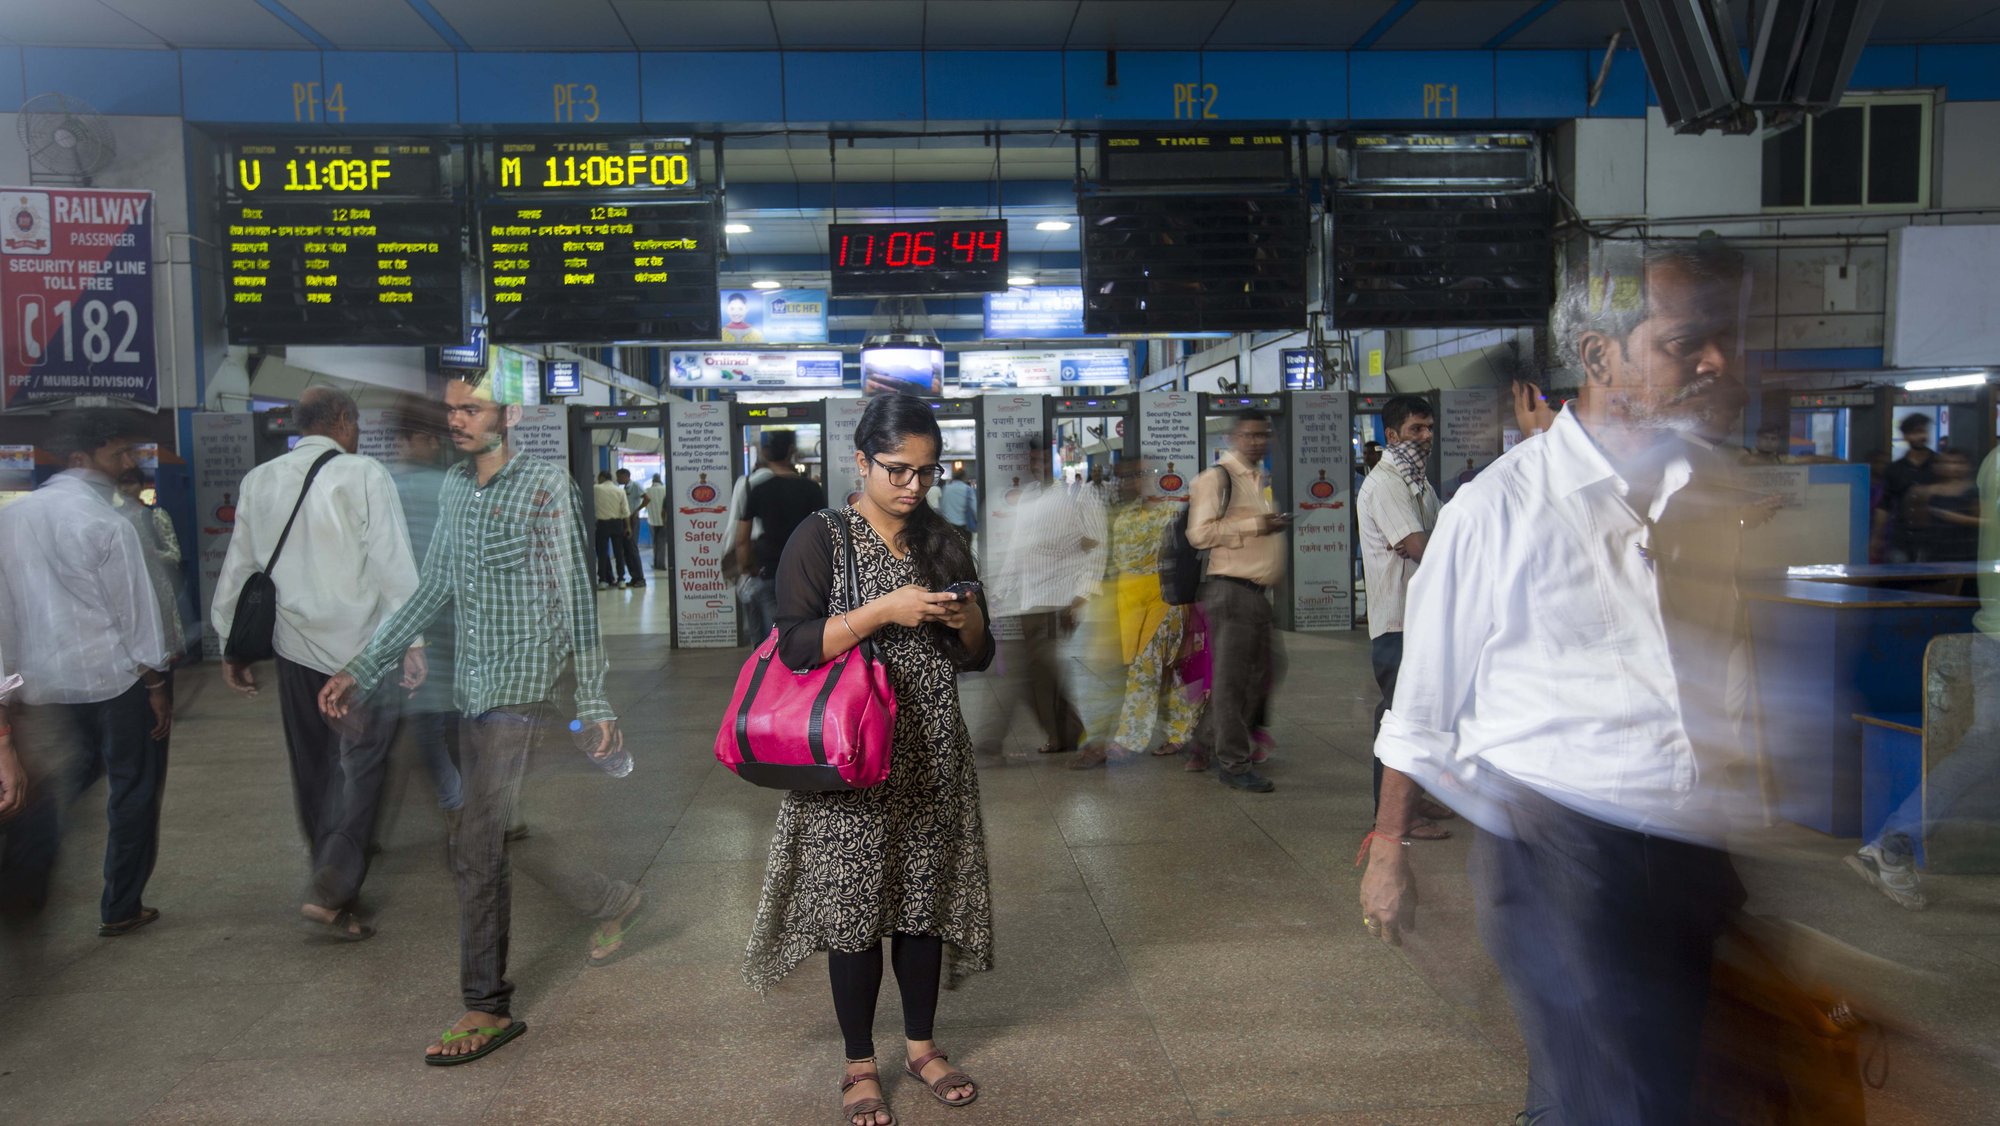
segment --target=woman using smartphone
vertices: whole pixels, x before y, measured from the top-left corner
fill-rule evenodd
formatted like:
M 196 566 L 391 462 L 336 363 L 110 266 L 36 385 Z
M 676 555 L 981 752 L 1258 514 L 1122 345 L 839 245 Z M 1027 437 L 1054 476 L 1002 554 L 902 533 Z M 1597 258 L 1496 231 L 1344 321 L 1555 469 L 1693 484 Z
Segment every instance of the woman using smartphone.
M 843 541 L 827 518 L 802 522 L 783 551 L 776 578 L 781 660 L 792 669 L 811 669 L 871 639 L 889 671 L 898 701 L 888 779 L 870 790 L 788 793 L 781 807 L 745 968 L 747 983 L 765 991 L 814 951 L 827 950 L 834 1009 L 847 1049 L 840 1118 L 852 1126 L 892 1126 L 870 1035 L 883 971 L 883 939 L 888 939 L 904 1012 L 905 1070 L 950 1107 L 970 1104 L 979 1090 L 934 1045 L 932 1023 L 947 958 L 953 978 L 991 966 L 991 914 L 986 853 L 971 743 L 959 705 L 956 674 L 986 667 L 994 655 L 983 597 L 944 592 L 951 584 L 977 580 L 966 539 L 924 501 L 940 477 L 941 434 L 929 405 L 911 395 L 885 395 L 870 402 L 857 427 L 855 468 L 864 486 L 856 502 L 838 513 L 855 551 L 860 591 L 847 591 Z

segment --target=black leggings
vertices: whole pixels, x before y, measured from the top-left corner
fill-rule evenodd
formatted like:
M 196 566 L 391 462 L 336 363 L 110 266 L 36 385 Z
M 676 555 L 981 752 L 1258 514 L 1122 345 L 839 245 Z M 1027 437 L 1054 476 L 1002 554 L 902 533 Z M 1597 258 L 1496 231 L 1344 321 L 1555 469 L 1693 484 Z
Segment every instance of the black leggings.
M 883 971 L 882 946 L 878 943 L 862 952 L 829 952 L 828 965 L 836 1014 L 845 1042 L 846 1057 L 851 1060 L 864 1060 L 875 1056 L 872 1032 Z M 940 936 L 895 933 L 891 945 L 891 958 L 902 999 L 906 1039 L 916 1041 L 931 1040 L 942 971 L 943 944 Z

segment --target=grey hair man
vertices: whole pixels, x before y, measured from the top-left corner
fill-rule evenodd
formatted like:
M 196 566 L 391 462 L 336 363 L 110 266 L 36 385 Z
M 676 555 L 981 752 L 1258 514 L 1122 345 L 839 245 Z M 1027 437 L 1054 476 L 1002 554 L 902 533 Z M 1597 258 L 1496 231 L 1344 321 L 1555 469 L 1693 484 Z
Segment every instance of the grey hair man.
M 1713 942 L 1744 893 L 1720 841 L 1736 798 L 1725 782 L 1742 762 L 1735 692 L 1723 674 L 1741 654 L 1735 583 L 1742 494 L 1729 481 L 1732 463 L 1711 446 L 1740 406 L 1745 277 L 1741 259 L 1718 243 L 1604 247 L 1587 280 L 1565 296 L 1554 322 L 1563 355 L 1583 377 L 1579 397 L 1538 440 L 1517 444 L 1445 505 L 1411 583 L 1398 688 L 1375 745 L 1386 771 L 1375 828 L 1364 840 L 1363 924 L 1391 944 L 1413 925 L 1417 899 L 1405 842 L 1423 786 L 1478 825 L 1470 868 L 1481 934 L 1506 983 L 1530 1052 L 1529 1120 L 1663 1124 L 1689 1121 Z
M 380 693 L 340 725 L 331 723 L 319 712 L 317 697 L 326 680 L 359 654 L 377 627 L 415 592 L 418 577 L 396 483 L 381 462 L 358 455 L 359 413 L 353 398 L 330 388 L 313 388 L 303 395 L 293 414 L 301 438 L 291 451 L 251 470 L 242 483 L 232 537 L 216 585 L 211 625 L 222 637 L 229 634 L 245 579 L 266 568 L 278 592 L 274 639 L 280 702 L 300 823 L 311 851 L 311 883 L 300 912 L 307 925 L 348 941 L 366 938 L 373 932 L 353 911 L 367 868 L 366 856 L 401 710 L 394 692 Z M 225 659 L 225 681 L 238 692 L 254 696 L 260 688 L 252 666 Z

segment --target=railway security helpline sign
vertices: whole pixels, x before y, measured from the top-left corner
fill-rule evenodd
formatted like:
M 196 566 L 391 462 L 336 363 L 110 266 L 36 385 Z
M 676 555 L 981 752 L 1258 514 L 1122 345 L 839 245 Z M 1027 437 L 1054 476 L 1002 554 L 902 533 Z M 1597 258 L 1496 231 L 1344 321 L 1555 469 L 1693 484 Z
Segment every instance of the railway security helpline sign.
M 0 319 L 0 346 L 4 347 L 4 408 L 9 409 L 83 397 L 105 397 L 158 407 L 158 372 L 155 351 L 151 262 L 154 202 L 152 192 L 63 188 L 0 188 Z

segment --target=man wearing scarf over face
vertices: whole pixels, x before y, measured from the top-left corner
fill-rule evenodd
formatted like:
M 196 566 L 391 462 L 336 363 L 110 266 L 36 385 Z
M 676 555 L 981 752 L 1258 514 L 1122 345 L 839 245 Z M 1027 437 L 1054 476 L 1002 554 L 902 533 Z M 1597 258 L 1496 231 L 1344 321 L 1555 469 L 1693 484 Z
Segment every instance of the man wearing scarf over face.
M 1386 402 L 1381 415 L 1387 444 L 1383 454 L 1361 485 L 1355 500 L 1367 593 L 1367 614 L 1371 640 L 1373 669 L 1382 697 L 1374 715 L 1376 731 L 1393 700 L 1403 649 L 1403 625 L 1408 585 L 1422 559 L 1427 538 L 1437 522 L 1440 502 L 1425 473 L 1435 430 L 1434 408 L 1426 398 L 1399 394 Z M 1451 835 L 1426 821 L 1411 827 L 1411 839 L 1442 839 Z M 1383 765 L 1374 761 L 1374 796 L 1379 805 Z

